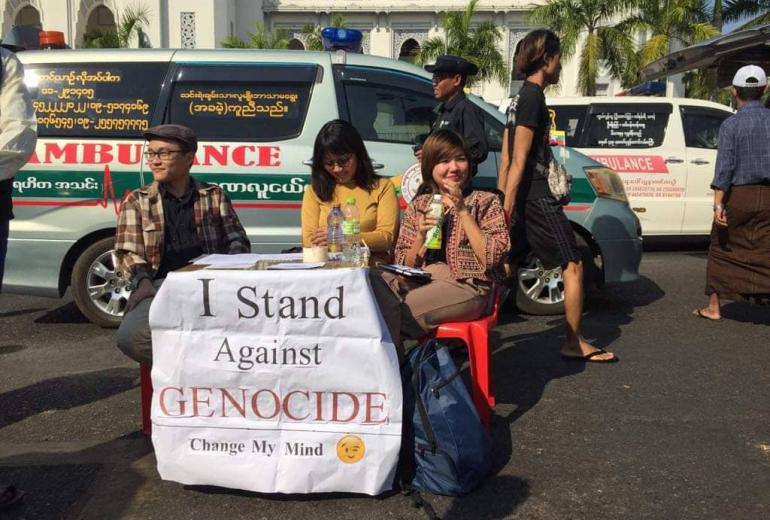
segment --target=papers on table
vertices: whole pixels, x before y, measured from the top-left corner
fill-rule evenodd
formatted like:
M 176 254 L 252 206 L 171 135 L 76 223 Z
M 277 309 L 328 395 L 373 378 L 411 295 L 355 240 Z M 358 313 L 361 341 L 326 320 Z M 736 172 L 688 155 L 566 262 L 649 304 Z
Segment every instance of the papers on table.
M 269 270 L 291 270 L 314 269 L 319 268 L 324 266 L 325 262 L 293 262 L 289 263 L 281 263 L 269 265 L 267 268 Z
M 246 253 L 229 255 L 225 254 L 216 254 L 204 255 L 194 260 L 192 265 L 205 265 L 207 269 L 246 269 L 253 268 L 257 262 L 264 261 L 280 261 L 285 262 L 302 261 L 302 253 L 284 254 L 258 254 Z

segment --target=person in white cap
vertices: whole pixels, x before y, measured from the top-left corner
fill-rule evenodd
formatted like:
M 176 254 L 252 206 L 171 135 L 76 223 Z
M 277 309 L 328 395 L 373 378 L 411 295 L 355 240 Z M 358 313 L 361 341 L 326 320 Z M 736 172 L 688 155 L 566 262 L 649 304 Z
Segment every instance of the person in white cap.
M 760 100 L 767 88 L 767 74 L 757 65 L 747 65 L 739 69 L 733 78 L 731 91 L 736 100 L 737 112 L 723 123 L 720 129 L 715 175 L 711 186 L 714 191 L 714 219 L 708 257 L 705 294 L 709 297 L 709 304 L 692 312 L 697 316 L 711 320 L 721 320 L 721 299 L 740 300 L 751 298 L 766 301 L 770 296 L 770 196 L 770 110 L 762 106 Z

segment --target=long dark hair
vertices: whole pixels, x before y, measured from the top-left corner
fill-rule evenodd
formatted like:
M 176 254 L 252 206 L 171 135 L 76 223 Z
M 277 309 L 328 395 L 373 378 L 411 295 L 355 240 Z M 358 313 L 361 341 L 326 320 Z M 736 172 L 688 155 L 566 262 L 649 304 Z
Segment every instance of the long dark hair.
M 320 130 L 315 140 L 313 153 L 311 177 L 311 185 L 315 193 L 321 201 L 328 202 L 332 200 L 337 181 L 325 170 L 323 163 L 325 154 L 342 155 L 351 154 L 356 157 L 358 166 L 354 178 L 354 183 L 359 187 L 371 191 L 376 187 L 379 177 L 374 172 L 370 158 L 359 133 L 351 123 L 338 119 L 327 122 Z
M 552 31 L 545 29 L 536 29 L 527 34 L 517 47 L 518 49 L 515 60 L 515 65 L 518 70 L 527 77 L 536 72 L 545 65 L 546 59 L 560 53 L 561 50 L 559 37 Z
M 460 134 L 453 130 L 445 128 L 431 133 L 423 145 L 421 165 L 422 184 L 418 190 L 418 194 L 434 193 L 438 193 L 439 189 L 433 178 L 433 170 L 436 165 L 443 160 L 449 159 L 457 150 L 461 150 L 469 162 L 470 169 L 470 150 L 468 144 Z M 466 196 L 469 192 L 470 186 L 470 177 L 467 176 L 463 190 Z

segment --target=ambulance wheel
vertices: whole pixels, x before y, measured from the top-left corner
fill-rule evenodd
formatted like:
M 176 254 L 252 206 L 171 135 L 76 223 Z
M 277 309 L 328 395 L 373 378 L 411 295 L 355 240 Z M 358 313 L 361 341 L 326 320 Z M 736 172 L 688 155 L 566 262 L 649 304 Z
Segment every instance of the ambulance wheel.
M 117 328 L 121 321 L 132 288 L 127 282 L 116 270 L 113 256 L 114 238 L 109 237 L 100 240 L 91 245 L 79 256 L 73 267 L 71 278 L 71 286 L 76 305 L 86 318 L 97 325 L 107 328 Z
M 518 266 L 515 300 L 516 306 L 522 313 L 534 315 L 559 315 L 564 314 L 564 285 L 561 266 L 550 270 L 544 268 L 540 259 L 531 254 Z M 581 236 L 576 233 L 575 238 L 582 256 L 584 295 L 592 288 L 596 279 L 596 269 L 591 248 Z

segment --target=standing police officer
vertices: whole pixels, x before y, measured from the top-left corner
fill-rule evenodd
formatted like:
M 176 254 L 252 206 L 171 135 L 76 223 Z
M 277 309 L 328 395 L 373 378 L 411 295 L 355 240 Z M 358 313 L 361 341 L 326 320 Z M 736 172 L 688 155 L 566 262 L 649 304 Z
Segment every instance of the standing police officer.
M 469 159 L 471 170 L 471 175 L 476 175 L 478 165 L 486 159 L 488 152 L 488 147 L 482 112 L 476 105 L 467 99 L 463 91 L 468 76 L 477 74 L 478 70 L 477 66 L 461 57 L 449 55 L 442 55 L 437 58 L 435 64 L 424 66 L 425 70 L 433 74 L 433 90 L 435 98 L 441 102 L 437 109 L 437 118 L 433 124 L 432 131 L 445 128 L 454 130 L 464 137 L 468 144 L 471 152 Z M 416 150 L 415 155 L 421 160 L 421 150 Z

